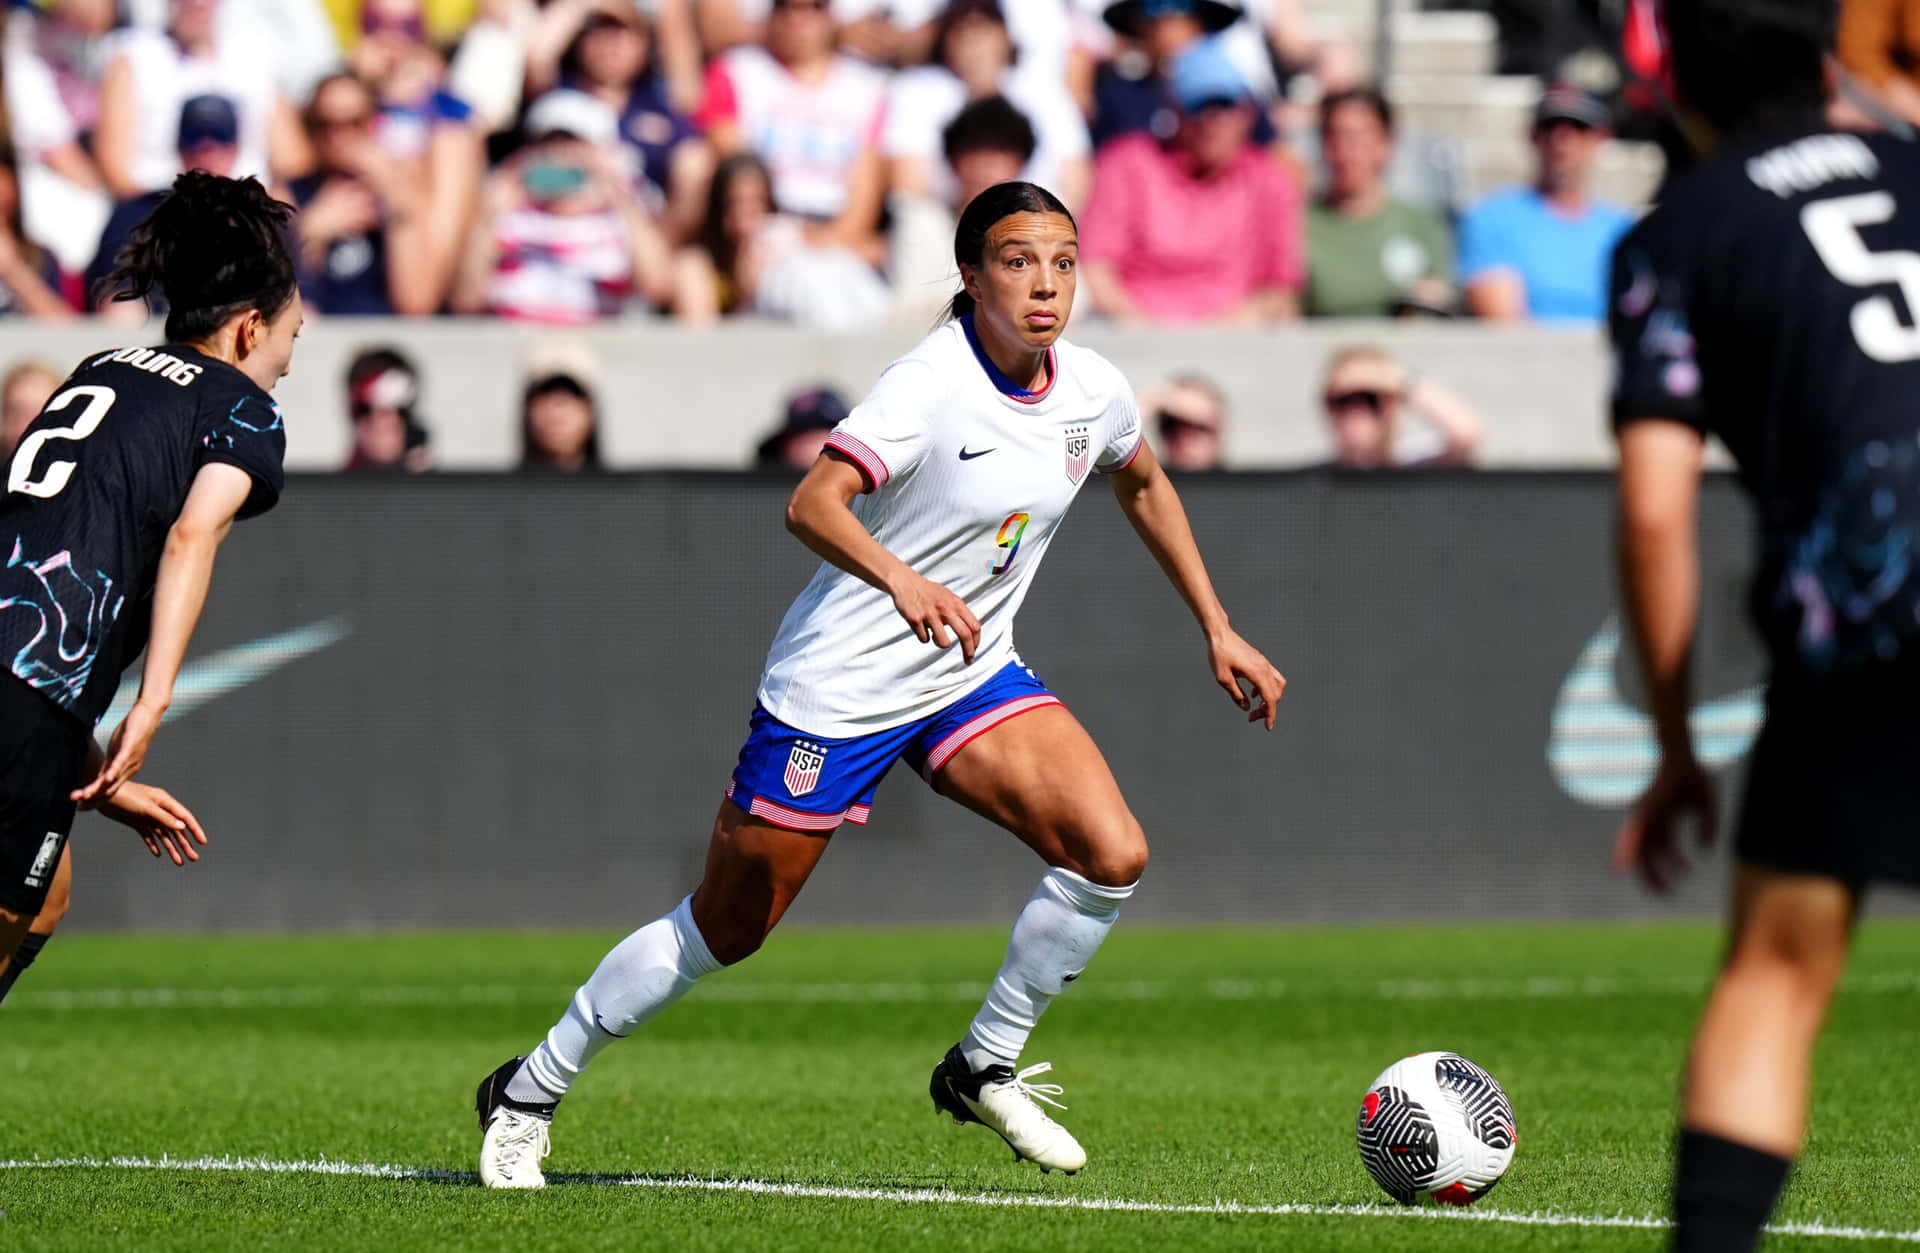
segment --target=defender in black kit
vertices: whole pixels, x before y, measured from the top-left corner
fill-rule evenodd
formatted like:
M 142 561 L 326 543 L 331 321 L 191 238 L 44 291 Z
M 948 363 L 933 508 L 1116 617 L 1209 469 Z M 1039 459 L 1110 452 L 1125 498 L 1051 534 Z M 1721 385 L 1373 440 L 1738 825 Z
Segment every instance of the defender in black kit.
M 1616 371 L 1612 406 L 1620 447 L 1620 551 L 1625 605 L 1641 655 L 1662 756 L 1652 785 L 1620 833 L 1615 859 L 1661 889 L 1683 865 L 1678 823 L 1691 815 L 1706 839 L 1715 831 L 1713 783 L 1695 759 L 1689 732 L 1688 659 L 1699 606 L 1695 506 L 1705 438 L 1716 435 L 1731 452 L 1757 516 L 1758 554 L 1749 610 L 1772 660 L 1766 723 L 1753 753 L 1738 823 L 1730 948 L 1691 1050 L 1683 1100 L 1675 1205 L 1678 1250 L 1753 1250 L 1804 1137 L 1812 1051 L 1845 962 L 1860 901 L 1868 883 L 1920 884 L 1920 450 L 1920 146 L 1886 135 L 1833 132 L 1823 120 L 1834 0 L 1669 0 L 1664 25 L 1680 122 L 1708 155 L 1670 179 L 1659 204 L 1617 247 L 1610 296 Z
M 133 235 L 112 280 L 126 299 L 161 293 L 169 304 L 165 347 L 107 350 L 85 360 L 26 431 L 7 469 L 6 494 L 0 501 L 0 788 L 0 960 L 0 998 L 40 947 L 58 916 L 29 932 L 56 881 L 71 874 L 66 842 L 77 807 L 96 808 L 140 832 L 152 851 L 183 865 L 206 839 L 189 810 L 162 791 L 133 781 L 169 703 L 178 671 L 207 593 L 215 553 L 234 521 L 271 509 L 283 486 L 284 428 L 268 390 L 286 373 L 303 317 L 293 264 L 281 236 L 292 212 L 255 182 L 188 172 Z M 112 702 L 123 672 L 145 650 L 139 698 L 103 751 L 93 740 L 93 726 Z

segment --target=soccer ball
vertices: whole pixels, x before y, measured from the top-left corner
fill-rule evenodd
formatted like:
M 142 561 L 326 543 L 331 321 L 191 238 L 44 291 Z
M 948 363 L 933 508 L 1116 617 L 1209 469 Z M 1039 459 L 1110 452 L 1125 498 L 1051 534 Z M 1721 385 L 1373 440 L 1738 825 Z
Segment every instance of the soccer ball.
M 1374 1180 L 1399 1203 L 1412 1205 L 1425 1197 L 1456 1205 L 1469 1205 L 1487 1192 L 1507 1173 L 1518 1140 L 1511 1103 L 1500 1084 L 1485 1070 L 1460 1055 L 1448 1052 L 1427 1052 L 1408 1057 L 1387 1068 L 1370 1086 L 1356 1120 L 1358 1145 L 1363 1162 Z

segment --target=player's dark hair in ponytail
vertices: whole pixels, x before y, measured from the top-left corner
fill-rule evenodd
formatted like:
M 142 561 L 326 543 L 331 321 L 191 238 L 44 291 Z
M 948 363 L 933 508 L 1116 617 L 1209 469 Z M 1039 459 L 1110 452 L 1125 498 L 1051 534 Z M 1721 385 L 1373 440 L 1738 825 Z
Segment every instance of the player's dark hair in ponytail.
M 231 179 L 197 171 L 182 173 L 159 205 L 133 230 L 106 282 L 117 300 L 137 300 L 157 290 L 169 304 L 165 333 L 171 343 L 203 343 L 236 315 L 253 308 L 269 319 L 286 307 L 297 291 L 297 274 L 284 236 L 293 215 L 292 207 L 272 197 L 255 178 Z
M 967 204 L 958 221 L 954 242 L 955 265 L 980 266 L 984 264 L 987 237 L 993 226 L 1005 218 L 1020 213 L 1058 214 L 1073 222 L 1072 214 L 1061 200 L 1048 190 L 1030 182 L 1010 181 L 990 187 Z M 953 296 L 941 320 L 945 321 L 971 314 L 976 303 L 964 287 Z

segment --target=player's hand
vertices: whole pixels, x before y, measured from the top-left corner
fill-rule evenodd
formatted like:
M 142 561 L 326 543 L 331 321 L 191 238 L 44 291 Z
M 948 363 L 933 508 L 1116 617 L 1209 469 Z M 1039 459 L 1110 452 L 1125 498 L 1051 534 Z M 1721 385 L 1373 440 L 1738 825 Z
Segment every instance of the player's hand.
M 1614 845 L 1613 864 L 1620 873 L 1636 871 L 1651 890 L 1663 894 L 1688 867 L 1688 858 L 1681 846 L 1680 821 L 1691 814 L 1696 825 L 1696 840 L 1701 849 L 1711 846 L 1717 834 L 1717 799 L 1714 781 L 1691 755 L 1680 761 L 1665 755 L 1653 781 L 1622 825 Z
M 947 588 L 915 574 L 903 587 L 893 593 L 894 606 L 921 642 L 931 642 L 943 650 L 951 647 L 956 639 L 960 644 L 965 662 L 971 665 L 978 647 L 981 627 L 978 620 L 960 597 Z
M 1227 630 L 1209 641 L 1209 662 L 1217 682 L 1239 708 L 1248 712 L 1248 722 L 1264 722 L 1267 730 L 1273 730 L 1277 716 L 1277 705 L 1286 687 L 1286 680 L 1267 658 L 1233 631 Z M 1242 686 L 1242 681 L 1252 688 L 1251 696 Z
M 117 790 L 136 775 L 142 767 L 152 739 L 160 724 L 163 712 L 137 701 L 109 741 L 104 762 L 95 778 L 71 794 L 71 798 L 83 807 L 93 807 L 112 797 Z
M 197 819 L 189 809 L 163 789 L 136 782 L 127 782 L 97 807 L 99 812 L 139 834 L 154 857 L 167 856 L 177 867 L 200 859 L 195 845 L 205 845 L 208 839 Z

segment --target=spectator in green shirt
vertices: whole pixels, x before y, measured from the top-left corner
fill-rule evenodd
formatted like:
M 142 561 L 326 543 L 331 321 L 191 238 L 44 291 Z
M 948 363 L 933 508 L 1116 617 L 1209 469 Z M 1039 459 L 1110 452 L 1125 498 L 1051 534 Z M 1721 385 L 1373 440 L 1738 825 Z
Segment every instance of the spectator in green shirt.
M 1303 304 L 1308 317 L 1385 317 L 1416 309 L 1444 309 L 1451 306 L 1452 241 L 1449 229 L 1439 218 L 1387 196 L 1384 177 L 1393 148 L 1393 112 L 1385 98 L 1373 88 L 1355 88 L 1330 94 L 1321 105 L 1321 150 L 1326 169 L 1325 191 L 1308 213 L 1309 276 Z

